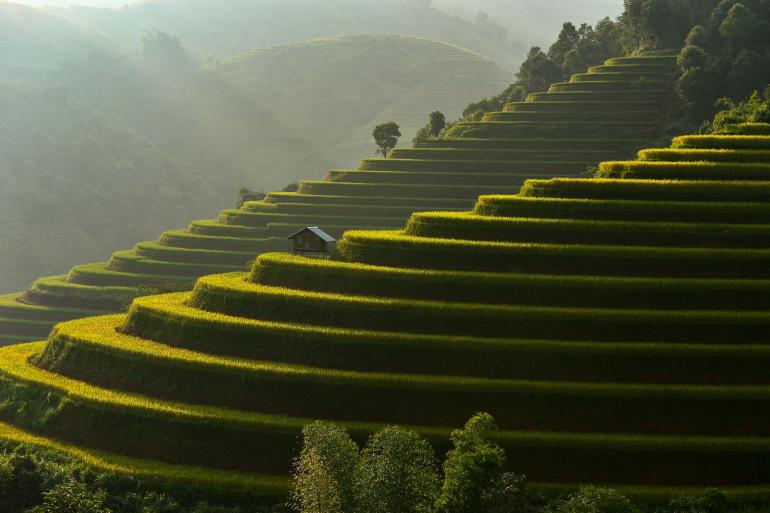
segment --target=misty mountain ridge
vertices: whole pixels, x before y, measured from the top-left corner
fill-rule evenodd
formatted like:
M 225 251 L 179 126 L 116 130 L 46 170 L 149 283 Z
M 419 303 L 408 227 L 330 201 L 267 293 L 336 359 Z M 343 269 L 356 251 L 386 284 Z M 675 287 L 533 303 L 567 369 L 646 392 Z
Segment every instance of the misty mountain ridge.
M 393 118 L 402 124 L 405 144 L 432 110 L 440 109 L 455 118 L 467 102 L 495 93 L 508 85 L 510 74 L 488 59 L 456 47 L 424 39 L 395 36 L 348 36 L 255 50 L 198 65 L 191 61 L 178 69 L 165 63 L 151 63 L 108 37 L 48 12 L 4 3 L 0 7 L 0 108 L 6 117 L 0 133 L 0 175 L 7 186 L 0 194 L 0 260 L 4 263 L 0 281 L 0 291 L 23 287 L 36 275 L 61 273 L 74 263 L 104 258 L 117 247 L 125 247 L 171 227 L 183 227 L 192 219 L 207 217 L 232 204 L 238 187 L 272 190 L 302 178 L 321 178 L 327 169 L 352 167 L 362 155 L 373 154 L 374 146 L 369 137 L 375 122 Z

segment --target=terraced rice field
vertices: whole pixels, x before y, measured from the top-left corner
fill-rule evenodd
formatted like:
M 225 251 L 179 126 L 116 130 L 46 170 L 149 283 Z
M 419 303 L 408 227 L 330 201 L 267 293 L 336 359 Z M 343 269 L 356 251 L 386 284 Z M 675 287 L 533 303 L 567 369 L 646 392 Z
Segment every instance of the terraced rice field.
M 137 298 L 128 313 L 59 323 L 46 343 L 21 344 L 0 350 L 0 395 L 5 403 L 1 420 L 26 434 L 89 453 L 108 454 L 143 467 L 174 465 L 259 479 L 278 494 L 282 483 L 267 478 L 288 472 L 301 425 L 319 417 L 344 424 L 359 440 L 384 424 L 399 423 L 416 429 L 444 451 L 450 429 L 480 409 L 492 413 L 502 429 L 497 436 L 515 470 L 547 489 L 564 489 L 583 483 L 609 484 L 633 495 L 661 496 L 714 485 L 745 498 L 767 497 L 770 483 L 770 261 L 769 182 L 742 176 L 740 164 L 762 165 L 746 159 L 744 136 L 689 136 L 668 149 L 641 151 L 641 160 L 604 162 L 595 178 L 528 180 L 517 195 L 482 195 L 472 212 L 437 211 L 414 214 L 401 230 L 353 230 L 343 235 L 334 260 L 314 260 L 281 253 L 262 254 L 248 272 L 231 272 L 199 278 L 194 290 Z M 693 149 L 699 152 L 689 175 L 682 164 Z M 748 137 L 757 145 L 770 145 L 770 138 Z
M 389 159 L 364 159 L 357 170 L 330 170 L 324 181 L 304 181 L 296 193 L 270 193 L 264 201 L 247 203 L 241 210 L 224 210 L 217 220 L 194 220 L 187 229 L 163 233 L 158 241 L 138 243 L 133 250 L 116 252 L 108 262 L 77 266 L 67 275 L 39 279 L 28 291 L 5 298 L 5 303 L 15 302 L 14 308 L 0 311 L 0 344 L 41 338 L 60 319 L 78 317 L 73 310 L 84 310 L 86 314 L 121 311 L 133 297 L 164 290 L 189 290 L 197 278 L 205 274 L 246 271 L 258 254 L 286 249 L 285 236 L 306 225 L 318 225 L 336 237 L 351 229 L 392 229 L 401 227 L 413 212 L 434 210 L 463 211 L 471 209 L 479 194 L 516 194 L 525 179 L 580 175 L 601 160 L 628 157 L 657 131 L 660 117 L 670 98 L 670 75 L 676 62 L 673 57 L 639 57 L 619 61 L 614 59 L 544 93 L 533 94 L 524 102 L 506 105 L 504 112 L 488 114 L 482 121 L 458 124 L 446 138 L 427 141 L 412 148 L 396 149 Z

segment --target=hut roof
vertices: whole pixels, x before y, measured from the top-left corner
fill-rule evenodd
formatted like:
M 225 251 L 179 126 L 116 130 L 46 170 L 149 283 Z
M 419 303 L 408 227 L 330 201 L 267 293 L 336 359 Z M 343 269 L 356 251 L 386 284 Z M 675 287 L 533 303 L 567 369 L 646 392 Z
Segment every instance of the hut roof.
M 334 242 L 335 240 L 333 237 L 318 227 L 316 226 L 309 226 L 311 227 L 306 227 L 286 237 L 287 240 L 292 239 L 301 233 L 307 231 L 311 232 L 323 240 L 327 242 Z

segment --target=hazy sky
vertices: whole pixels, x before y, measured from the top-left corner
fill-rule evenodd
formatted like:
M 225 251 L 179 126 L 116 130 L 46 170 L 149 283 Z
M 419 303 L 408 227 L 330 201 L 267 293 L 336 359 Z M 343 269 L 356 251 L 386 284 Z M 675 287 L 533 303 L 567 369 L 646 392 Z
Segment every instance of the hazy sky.
M 9 0 L 14 3 L 27 4 L 27 5 L 42 6 L 48 5 L 66 7 L 74 4 L 98 7 L 118 7 L 136 2 L 132 0 Z
M 490 4 L 498 4 L 509 5 L 515 9 L 516 3 L 530 3 L 534 0 L 434 0 L 435 4 L 441 7 L 455 6 L 455 10 L 467 14 L 475 14 L 479 7 L 485 7 L 493 12 L 498 10 L 494 8 L 489 9 Z M 17 3 L 40 6 L 44 5 L 67 6 L 75 4 L 99 7 L 118 7 L 128 4 L 137 3 L 142 0 L 8 0 Z M 573 0 L 564 3 L 574 8 L 577 14 L 585 6 L 607 8 L 607 15 L 617 15 L 622 9 L 622 0 Z

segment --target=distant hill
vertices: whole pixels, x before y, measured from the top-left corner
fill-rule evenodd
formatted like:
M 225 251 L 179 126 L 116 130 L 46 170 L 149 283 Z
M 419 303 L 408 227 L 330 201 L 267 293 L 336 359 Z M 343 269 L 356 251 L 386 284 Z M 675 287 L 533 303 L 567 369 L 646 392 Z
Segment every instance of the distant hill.
M 311 141 L 330 151 L 337 166 L 354 166 L 362 154 L 371 154 L 374 149 L 370 135 L 375 123 L 394 119 L 401 125 L 404 141 L 410 140 L 418 128 L 426 123 L 429 111 L 440 110 L 450 118 L 458 117 L 466 103 L 474 98 L 481 98 L 507 85 L 511 75 L 488 59 L 462 49 L 424 39 L 399 36 L 365 36 L 359 35 L 320 40 L 253 51 L 207 67 L 214 76 L 231 86 L 233 91 L 245 96 L 269 99 L 265 104 L 275 116 L 292 121 L 300 151 Z M 315 124 L 305 124 L 302 120 L 315 120 Z
M 62 18 L 36 10 L 2 2 L 0 12 L 0 171 L 0 291 L 10 291 L 27 285 L 35 276 L 65 272 L 73 263 L 104 259 L 117 247 L 125 247 L 170 228 L 185 226 L 190 219 L 208 217 L 234 203 L 235 191 L 242 186 L 272 190 L 302 178 L 321 178 L 328 168 L 353 166 L 362 153 L 374 153 L 368 134 L 375 122 L 393 119 L 403 124 L 406 141 L 432 110 L 443 110 L 453 118 L 466 103 L 503 89 L 510 77 L 502 68 L 472 52 L 422 39 L 387 36 L 353 36 L 257 50 L 176 73 L 150 66 L 111 39 Z
M 0 248 L 0 289 L 13 288 L 39 271 L 66 268 L 67 263 L 104 254 L 115 244 L 125 245 L 135 236 L 184 221 L 202 209 L 192 198 L 200 198 L 204 206 L 211 183 L 158 146 L 135 120 L 125 115 L 129 103 L 138 106 L 140 90 L 148 85 L 135 65 L 115 51 L 113 42 L 63 19 L 13 4 L 0 3 L 0 111 L 4 120 L 0 125 Z
M 430 2 L 413 0 L 152 0 L 118 9 L 105 9 L 77 6 L 52 11 L 106 34 L 129 47 L 139 46 L 141 31 L 155 27 L 180 38 L 185 47 L 200 58 L 210 55 L 229 55 L 250 49 L 311 39 L 356 34 L 398 34 L 419 36 L 460 46 L 490 57 L 510 69 L 518 64 L 526 51 L 526 41 L 517 41 L 517 48 L 498 38 L 483 27 L 430 6 Z M 556 34 L 559 28 L 557 23 L 549 32 L 549 37 Z
M 82 57 L 83 53 L 105 48 L 111 45 L 110 41 L 88 29 L 69 23 L 57 16 L 46 15 L 35 9 L 12 3 L 0 2 L 0 76 L 4 81 L 15 80 L 49 78 L 61 68 L 63 64 Z

